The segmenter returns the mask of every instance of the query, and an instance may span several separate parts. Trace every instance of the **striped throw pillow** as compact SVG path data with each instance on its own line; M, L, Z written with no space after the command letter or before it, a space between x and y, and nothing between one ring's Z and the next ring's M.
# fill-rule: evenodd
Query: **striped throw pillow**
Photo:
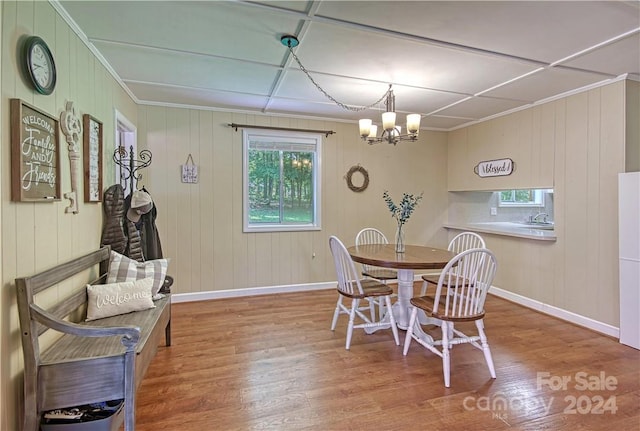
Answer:
M149 277L153 277L152 294L155 299L164 282L168 267L168 259L159 259L142 262L137 261L113 251L111 251L109 268L106 283L116 283L140 280Z

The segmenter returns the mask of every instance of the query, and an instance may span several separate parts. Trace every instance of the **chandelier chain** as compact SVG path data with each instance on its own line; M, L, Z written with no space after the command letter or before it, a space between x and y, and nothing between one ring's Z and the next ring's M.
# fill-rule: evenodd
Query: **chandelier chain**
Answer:
M326 96L330 100L340 107L346 110L356 112L364 111L364 110L372 108L377 105L378 105L390 94L391 90L391 85L389 85L389 89L376 101L369 105L360 107L352 106L343 103L337 100L325 91L313 78L307 70L303 65L297 56L294 52L291 46L288 46L289 51L299 66L300 70L304 73L320 92Z

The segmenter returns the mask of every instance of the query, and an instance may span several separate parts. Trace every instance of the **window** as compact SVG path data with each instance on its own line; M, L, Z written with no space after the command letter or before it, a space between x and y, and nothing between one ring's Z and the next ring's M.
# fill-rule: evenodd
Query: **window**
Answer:
M517 190L507 190L498 192L499 194L499 206L504 207L534 207L532 206L540 207L544 206L543 190L525 189L521 189Z
M320 230L320 184L322 135L309 133L245 129L243 133L244 173L243 181L244 225L244 232Z

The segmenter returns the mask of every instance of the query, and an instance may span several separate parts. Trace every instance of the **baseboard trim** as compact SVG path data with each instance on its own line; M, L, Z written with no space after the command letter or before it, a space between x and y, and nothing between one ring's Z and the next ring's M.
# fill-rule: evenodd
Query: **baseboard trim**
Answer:
M172 303L190 302L197 301L226 298L260 295L282 293L288 293L329 289L337 289L337 282L320 282L315 283L287 285L246 288L199 292L176 294L172 294ZM414 276L414 281L420 281L422 274Z
M511 292L492 286L488 292L494 295L534 310L575 324L615 338L619 338L619 328L557 307Z
M217 299L239 297L261 295L298 292L331 289L336 289L336 282L323 282L321 283L316 283L289 285L244 288L240 289L230 289L224 290L199 292L176 294L172 294L172 303L190 302Z
M316 283L258 287L212 291L172 294L172 303L177 303L250 296L283 293L288 293L332 289L336 289L336 282L322 282ZM542 302L493 286L491 286L489 293L496 296L545 314L558 318L615 338L619 338L619 328ZM414 276L415 281L421 280L421 275Z

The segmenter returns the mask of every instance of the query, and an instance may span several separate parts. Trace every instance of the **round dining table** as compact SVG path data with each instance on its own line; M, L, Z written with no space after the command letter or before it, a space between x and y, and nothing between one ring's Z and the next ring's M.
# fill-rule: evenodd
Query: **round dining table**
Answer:
M348 247L348 251L353 260L362 264L396 269L398 274L398 295L397 300L392 306L395 319L399 328L406 331L410 318L410 300L413 296L414 270L425 270L442 269L455 256L453 252L428 246L406 245L404 253L395 252L395 244L365 244ZM416 326L426 324L435 323L420 310Z

